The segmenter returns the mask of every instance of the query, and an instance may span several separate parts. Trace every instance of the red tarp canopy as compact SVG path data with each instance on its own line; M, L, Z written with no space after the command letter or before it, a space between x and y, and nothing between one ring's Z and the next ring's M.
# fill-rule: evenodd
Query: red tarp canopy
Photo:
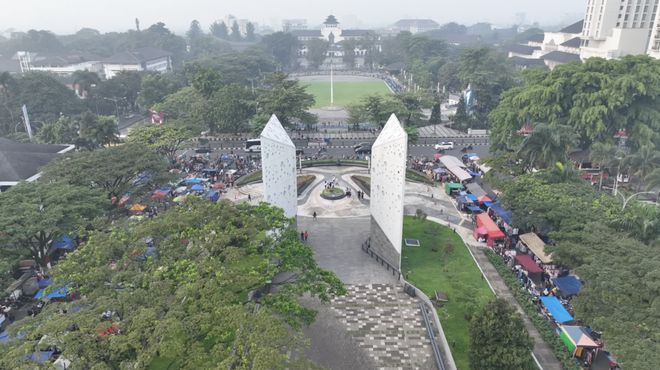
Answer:
M483 227L487 230L488 238L491 239L501 239L505 237L505 235L486 213L482 213L476 216L476 224L477 228Z
M522 267L524 269L530 273L540 273L544 271L533 261L533 259L528 255L517 255L516 254L515 259Z

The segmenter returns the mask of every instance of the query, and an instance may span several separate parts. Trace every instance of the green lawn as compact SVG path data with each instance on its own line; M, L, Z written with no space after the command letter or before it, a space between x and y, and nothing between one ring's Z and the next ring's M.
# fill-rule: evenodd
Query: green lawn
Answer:
M492 293L467 249L459 236L448 228L429 221L423 221L407 215L404 219L403 237L421 240L421 247L409 247L403 246L402 261L402 270L407 280L426 293L429 297L433 298L435 290L448 294L448 302L437 310L446 336L451 348L454 359L459 370L469 369L468 347L469 343L469 324L467 316L483 306L494 297Z
M371 81L342 81L334 83L334 106L346 107L347 105L357 103L363 96L376 93L387 94L391 93L384 81L377 80ZM307 86L307 91L315 96L315 103L314 108L325 107L330 106L330 82L329 81L301 81L301 85Z

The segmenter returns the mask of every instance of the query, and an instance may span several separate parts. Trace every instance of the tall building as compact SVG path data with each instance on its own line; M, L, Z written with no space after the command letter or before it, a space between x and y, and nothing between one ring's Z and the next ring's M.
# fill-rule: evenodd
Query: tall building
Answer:
M658 7L660 0L588 0L582 33L582 42L580 50L580 59L586 59L592 57L600 57L609 59L616 58L631 54L645 54L649 47L654 20L657 20Z
M282 22L282 28L283 32L290 32L296 30L306 30L307 28L307 20L305 19L284 19Z
M649 43L648 54L656 59L660 59L660 11L656 11L654 24L652 30L651 37Z

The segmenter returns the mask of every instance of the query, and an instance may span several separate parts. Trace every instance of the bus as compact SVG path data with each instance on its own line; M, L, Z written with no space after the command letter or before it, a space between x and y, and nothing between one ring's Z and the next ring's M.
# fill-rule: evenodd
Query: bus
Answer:
M260 152L261 144L260 139L249 139L246 141L245 148L245 152L252 153L256 153Z

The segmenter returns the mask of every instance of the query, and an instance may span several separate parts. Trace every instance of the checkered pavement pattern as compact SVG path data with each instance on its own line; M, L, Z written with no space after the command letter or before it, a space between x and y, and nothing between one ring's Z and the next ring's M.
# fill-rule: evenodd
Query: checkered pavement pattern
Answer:
M361 348L368 352L380 369L389 370L435 369L435 365L433 361L431 345L423 321L418 301L405 294L402 287L386 284L347 285L348 295L334 298L330 305L336 313L336 317L346 328Z

